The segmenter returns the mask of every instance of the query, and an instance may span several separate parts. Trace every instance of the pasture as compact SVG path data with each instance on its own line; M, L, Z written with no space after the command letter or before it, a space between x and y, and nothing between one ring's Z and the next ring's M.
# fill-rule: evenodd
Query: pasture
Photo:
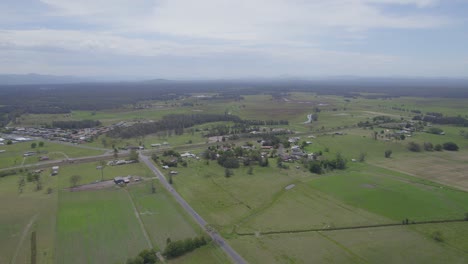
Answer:
M105 152L100 150L91 149L57 143L44 141L44 146L42 147L31 148L32 143L37 143L40 141L33 141L29 142L17 143L9 145L2 145L0 149L5 150L5 152L0 153L0 168L5 168L17 166L24 164L31 164L39 162L39 156L48 156L50 160L61 160L69 158L75 158L87 156L94 156L103 154ZM35 156L23 157L23 154L28 151L38 152Z
M0 263L28 263L31 259L31 233L36 231L37 243L37 253L36 257L37 263L53 263L55 256L55 228L58 196L57 193L57 179L48 176L42 175L41 179L42 185L42 190L36 190L36 184L32 182L26 182L23 192L19 194L18 187L18 181L22 175L14 175L0 178L0 199L5 202L0 203ZM47 193L49 188L51 188L51 193Z

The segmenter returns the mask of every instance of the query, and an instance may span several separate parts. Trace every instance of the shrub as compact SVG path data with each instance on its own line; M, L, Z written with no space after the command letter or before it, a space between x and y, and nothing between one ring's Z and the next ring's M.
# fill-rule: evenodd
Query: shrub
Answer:
M390 158L392 154L392 150L386 150L384 154L385 156L385 158Z
M433 151L433 147L434 148L432 143L428 142L424 142L423 147L424 145L424 150L427 151Z
M459 149L458 145L452 142L447 142L442 145L442 146L444 150L453 151L458 151Z
M419 152L421 151L421 147L418 143L414 142L409 142L407 147L409 148L407 149L413 152Z

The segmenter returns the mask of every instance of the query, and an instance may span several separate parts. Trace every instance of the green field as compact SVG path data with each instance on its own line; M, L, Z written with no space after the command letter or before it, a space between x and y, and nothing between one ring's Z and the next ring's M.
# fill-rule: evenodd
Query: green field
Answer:
M35 231L37 238L37 263L52 263L55 257L55 235L57 205L58 197L56 189L57 183L56 178L42 176L42 182L43 186L42 190L36 191L36 184L27 182L22 194L18 194L18 184L19 176L8 176L0 179L0 198L3 202L0 206L0 263L29 263L30 259L31 232ZM52 194L47 193L47 188L52 188Z
M103 190L99 191L79 192L72 192L60 191L59 198L57 221L57 232L56 236L57 244L57 248L56 263L85 263L89 262L108 263L112 263L126 259L135 255L144 248L150 247L146 242L143 234L134 212L127 193L123 190Z
M81 147L49 142L45 142L43 147L30 148L32 143L38 143L38 141L30 141L32 142L17 143L10 145L4 145L0 146L0 149L5 150L5 152L0 153L0 168L5 168L17 166L24 164L30 164L39 162L38 158L41 156L48 156L50 160L61 160L69 158L75 158L87 156L94 156L103 154L105 152L101 150L90 149ZM41 152L33 156L23 157L23 154L28 151Z
M166 102L144 101L143 105L153 105L151 109L133 109L132 105L109 111L75 111L70 115L24 115L18 120L22 126L41 125L54 120L101 120L105 126L122 121L158 120L170 113L201 113L232 114L248 120L288 120L289 126L267 126L260 129L284 128L293 129L300 138L299 145L304 141L312 141L303 149L309 153L322 153L321 159L334 159L339 152L348 162L345 170L328 171L321 175L313 174L300 162L285 162L288 168L278 168L276 158L270 158L268 167L252 166L254 172L249 175L247 166L232 170L233 175L225 178L225 169L214 160L209 161L187 158L187 165L161 171L169 178L169 170L176 170L179 174L172 176L173 186L188 203L217 231L250 263L468 263L468 222L463 220L468 212L468 140L459 133L465 128L452 125L432 125L443 130L445 135L433 135L420 130L402 140L385 138L396 131L377 126L361 128L356 123L370 121L377 116L388 116L400 122L409 122L415 114L412 110L440 112L448 116L468 116L468 105L464 99L402 97L381 99L353 98L293 92L275 100L270 94L245 95L241 101L219 99L207 101L186 97L185 102L196 102L195 106L182 106L183 102L175 100ZM5 202L0 205L0 263L27 263L30 259L31 232L37 232L37 263L122 263L143 249L152 247L163 252L169 238L173 241L202 235L203 231L170 196L148 168L141 163L106 167L99 171L100 162L61 165L58 176L51 177L49 167L42 174L43 190L36 191L34 182L28 182L22 194L18 194L18 182L27 172L0 178L0 198ZM103 135L86 145L100 148L123 147L129 145L146 145L147 154L173 148L181 152L189 151L200 156L207 146L206 134L209 128L218 125L235 125L231 122L213 122L185 128L184 135L163 132L127 139L111 138ZM227 255L214 243L209 244L167 263L228 263ZM0 168L37 163L37 155L23 159L23 153L31 150L31 142L0 146ZM40 150L54 160L103 154L103 151L47 142ZM107 189L70 192L72 175L80 175L79 185L86 185L120 176L141 176L143 180L122 188L111 184ZM432 151L410 152L407 147L409 142L441 144L453 141L460 147L459 151ZM250 137L218 143L240 146L248 141L259 147L258 138ZM306 116L317 111L318 120L305 125ZM169 142L165 148L151 148L150 144ZM459 222L420 223L421 221L455 220ZM391 158L383 157L386 150L392 150ZM363 153L366 157L362 163L357 161ZM408 218L409 225L399 225ZM440 239L433 239L436 232Z

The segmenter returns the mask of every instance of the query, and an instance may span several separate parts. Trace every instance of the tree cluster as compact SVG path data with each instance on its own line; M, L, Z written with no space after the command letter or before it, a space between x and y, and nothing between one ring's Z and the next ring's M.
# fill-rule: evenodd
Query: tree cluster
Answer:
M127 259L126 264L152 264L156 263L158 259L156 255L156 253L154 249L146 249L142 251L134 258L131 258Z
M144 123L137 123L129 127L118 127L108 132L108 136L113 137L127 138L143 136L163 131L173 131L177 135L181 135L184 133L184 129L197 125L211 122L228 121L232 121L239 120L239 117L230 115L208 114L172 114L163 117L162 120Z
M78 121L53 121L52 123L52 127L56 128L67 129L79 129L96 127L101 125L101 122L97 120L80 120Z
M200 237L192 238L188 238L184 240L174 241L170 241L167 245L163 253L164 256L169 259L184 255L184 254L192 251L202 246L207 244L205 237L201 236Z
M318 161L317 160L311 161L308 162L308 168L311 173L320 174L322 174L328 171L339 170L345 170L347 167L347 160L339 153L337 153L335 159L324 160Z

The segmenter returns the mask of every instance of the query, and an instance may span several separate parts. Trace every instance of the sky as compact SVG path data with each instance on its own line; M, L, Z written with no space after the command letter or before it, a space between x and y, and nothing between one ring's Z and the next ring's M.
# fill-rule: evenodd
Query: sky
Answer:
M115 79L162 78L175 79L252 78L354 76L385 77L468 77L468 0L238 0L1 0L0 5L0 74L37 74L105 77Z

